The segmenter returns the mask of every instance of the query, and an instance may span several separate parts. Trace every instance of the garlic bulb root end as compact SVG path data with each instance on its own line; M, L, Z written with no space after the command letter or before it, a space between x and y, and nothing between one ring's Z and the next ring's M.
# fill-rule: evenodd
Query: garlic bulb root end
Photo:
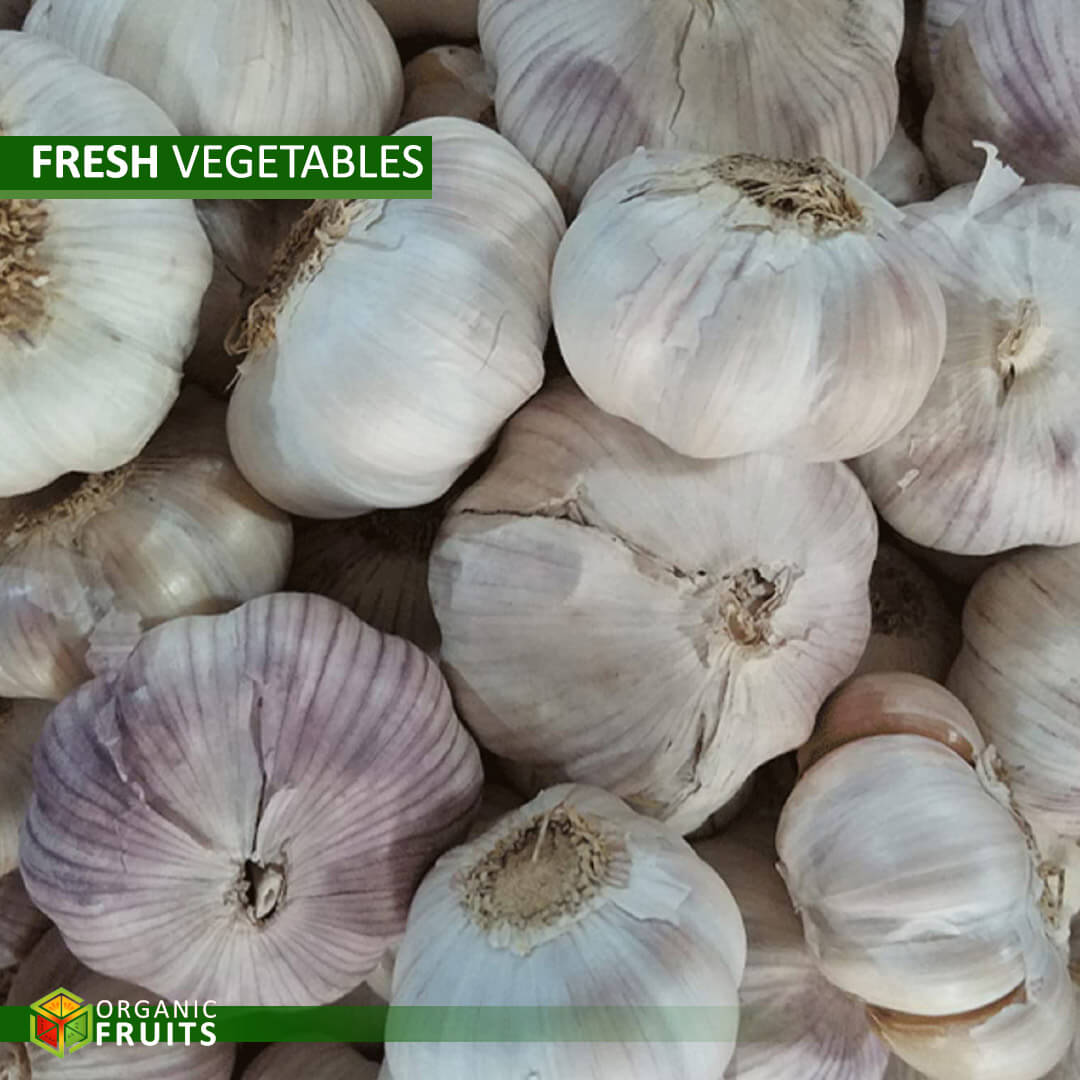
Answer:
M47 270L39 261L38 245L44 240L48 222L48 214L42 200L0 200L0 330L10 334L24 334L32 330L45 316L45 298L42 289L48 278Z

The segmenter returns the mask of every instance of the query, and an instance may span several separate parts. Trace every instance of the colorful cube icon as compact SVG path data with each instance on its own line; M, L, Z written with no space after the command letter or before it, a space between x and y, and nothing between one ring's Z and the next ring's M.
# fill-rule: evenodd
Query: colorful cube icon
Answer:
M93 1006L66 989L60 988L31 1005L31 1042L60 1057L72 1053L91 1042L93 1038Z

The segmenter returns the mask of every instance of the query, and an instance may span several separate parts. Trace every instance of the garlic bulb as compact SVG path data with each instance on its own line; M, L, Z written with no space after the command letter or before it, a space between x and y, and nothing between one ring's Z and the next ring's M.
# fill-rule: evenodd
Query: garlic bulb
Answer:
M942 43L946 35L956 22L958 22L968 9L982 2L982 0L923 0L925 10L924 14L928 52L931 65L936 64L941 50Z
M495 128L493 88L483 55L478 48L458 45L441 45L425 51L411 60L404 68L405 100L401 122L408 123L434 116L456 115Z
M20 28L33 0L0 0L0 29L9 29L16 30Z
M346 1045L334 1044L298 1043L273 1045L260 1053L242 1075L242 1080L294 1080L301 1076L306 1080L378 1080L379 1065L364 1059L357 1051Z
M867 177L867 184L882 196L898 207L933 198L940 191L932 176L923 153L898 124L883 157Z
M541 394L509 423L491 469L454 504L433 550L430 577L432 600L443 637L443 666L466 724L490 752L530 767L539 784L570 780L599 785L686 834L732 798L757 765L804 742L824 697L854 669L870 631L868 579L876 545L876 520L854 476L842 464L808 465L761 454L707 463L681 458L636 427L601 413L565 381Z
M907 208L908 231L915 244L932 261L943 285L948 315L948 341L940 373L914 419L891 440L858 460L854 465L882 516L898 531L918 544L960 554L984 555L1027 544L1059 545L1080 541L1080 451L1074 422L1080 406L1080 325L1071 282L1080 274L1080 190L1058 185L1020 189L1021 178L997 160L995 149L984 144L989 160L979 184L950 190L933 202Z
M80 1048L77 1054L59 1058L44 1049L30 1044L0 1043L0 1075L7 1080L154 1080L229 1080L234 1069L235 1045L218 1042L211 1046L198 1045L199 1034L195 1034L195 1045L185 1046L182 1033L171 1046L163 1038L157 1046L138 1045L139 1020L135 1020L135 1046L113 1043L93 1044ZM88 1002L157 1001L158 997L142 988L107 977L82 965L67 949L60 934L54 929L42 939L17 973L6 1004L26 1006L63 986Z
M983 732L998 748L1008 768L1014 797L1025 816L1080 841L1080 794L1076 780L1080 764L1080 725L1077 713L1077 689L1080 682L1080 545L1057 549L1037 548L1011 555L983 574L969 595L963 616L963 646L947 680L950 688L971 711Z
M30 796L32 754L50 709L50 705L32 701L17 702L0 699L0 875L7 875L17 869L19 832Z
M472 40L477 37L477 0L370 0L395 38L425 35L451 39Z
M225 341L237 320L243 316L268 275L276 252L308 203L290 200L209 200L195 202L196 213L211 243L214 255L213 277L203 300L199 318L199 334L195 347L184 368L185 376L219 396L224 396L236 375L236 360L225 353Z
M211 998L222 1004L319 1004L331 1002L363 981L402 931L412 891L433 858L463 835L479 798L481 772L478 751L452 711L449 693L433 662L403 639L382 635L330 600L301 593L258 598L223 616L175 619L146 634L116 674L87 683L53 710L35 756L34 789L20 847L20 866L32 900L57 924L74 953L97 971L138 982L171 998Z
M31 902L23 884L21 876L17 870L0 876L0 1005L4 1002L17 967L26 957L49 928L49 921Z
M1080 92L1080 74L1074 60L1080 44L1080 10L1073 0L983 0L967 4L951 30L943 36L934 71L935 92L926 115L923 133L924 150L935 172L950 186L978 178L982 159L973 140L986 140L997 146L1003 156L1031 182L1080 183L1080 118L1073 104Z
M859 175L867 174L884 154L896 119L898 90L894 67L902 40L903 0L737 0L724 3L679 0L479 0L480 44L496 75L496 108L500 128L539 169L570 208L608 167L640 146L728 154L745 152L780 157L821 156Z
M382 511L343 521L319 522L298 521L295 556L288 583L291 590L316 592L338 601L376 629L404 637L435 657L439 651L440 635L428 590L428 567L431 548L447 507L442 501L410 510Z
M0 201L0 487L0 498L32 491L71 471L103 472L118 467L137 455L161 422L178 393L181 366L194 341L199 303L210 279L211 253L190 201L57 199ZM0 133L17 136L137 136L173 136L177 131L157 106L126 84L106 78L75 61L66 51L23 32L1 31L0 36Z
M176 616L217 612L280 587L288 571L292 539L290 520L250 489L229 458L224 429L225 407L191 387L141 455L122 469L88 477L67 477L41 492L0 502L0 695L59 699L92 674L95 653L132 643L139 631Z
M258 490L285 509L310 517L341 518L374 509L416 506L437 498L485 450L504 421L539 388L543 375L542 354L549 328L548 291L551 263L565 224L553 196L541 178L501 135L459 118L435 118L406 126L398 134L433 138L434 192L433 200L347 200L316 203L295 228L264 294L252 304L248 324L234 346L250 350L229 406L229 441L239 467Z
M862 1004L836 990L819 973L807 949L800 924L775 865L771 822L744 818L724 835L694 844L696 852L719 873L732 892L744 918L749 943L745 973L739 991L741 1019L740 1038L724 1078L734 1080L880 1080L889 1054L872 1031Z
M923 675L940 682L944 680L960 646L959 625L932 579L911 559L895 548L881 544L870 577L870 596L872 611L872 625L869 641L855 673L905 671Z
M395 124L403 101L401 64L390 34L368 0L186 0L181 5L171 0L37 0L27 18L24 30L56 41L92 67L133 84L161 106L184 135L230 137L279 136L307 137L382 135Z
M551 282L554 322L566 368L599 407L638 424L682 454L714 459L752 452L778 452L812 461L844 459L878 446L913 417L938 371L945 340L944 305L930 266L898 231L900 212L866 186L823 161L786 162L741 155L720 159L687 153L639 151L612 168L594 185L557 253Z
M402 1006L498 1006L548 1008L531 1030L544 1031L548 1041L525 1041L529 1028L519 1031L522 1041L443 1043L387 1041L386 1056L395 1080L473 1080L477 1077L552 1077L596 1080L719 1079L732 1054L738 1018L737 991L746 960L746 937L740 913L726 885L679 836L661 823L636 815L614 796L595 788L563 784L503 818L482 836L445 854L425 878L414 899L394 971L392 1009ZM709 1009L716 1042L678 1041L694 1009ZM584 1033L600 1026L588 1013L607 1008L605 1042L565 1041L568 1029ZM635 1042L628 1034L651 1030L669 1037ZM469 1013L463 1009L453 1028L468 1038Z

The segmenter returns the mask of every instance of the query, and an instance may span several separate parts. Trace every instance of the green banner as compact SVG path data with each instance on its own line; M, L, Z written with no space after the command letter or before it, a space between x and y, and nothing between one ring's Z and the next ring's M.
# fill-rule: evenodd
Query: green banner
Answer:
M200 139L195 137L110 139L90 137L43 139L27 136L0 137L0 198L51 199L83 198L216 199L432 198L432 137Z

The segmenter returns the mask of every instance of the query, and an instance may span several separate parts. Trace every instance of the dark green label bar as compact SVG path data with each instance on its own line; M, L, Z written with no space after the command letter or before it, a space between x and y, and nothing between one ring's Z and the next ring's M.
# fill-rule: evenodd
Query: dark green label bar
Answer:
M203 139L194 137L109 139L89 137L42 139L26 136L0 137L0 198L281 199L372 198L430 198L432 193L432 137L294 138Z

